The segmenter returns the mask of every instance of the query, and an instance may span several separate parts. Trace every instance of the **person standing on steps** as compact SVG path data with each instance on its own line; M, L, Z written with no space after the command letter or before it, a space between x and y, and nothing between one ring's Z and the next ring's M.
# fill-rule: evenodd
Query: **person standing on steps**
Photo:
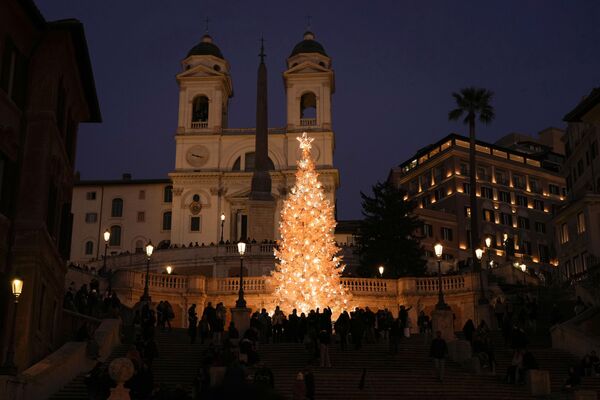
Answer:
M331 364L329 354L329 347L331 340L331 334L326 330L324 329L320 331L318 338L319 338L320 354L320 363L321 367L331 367Z
M447 345L445 341L441 336L441 331L436 331L436 338L432 340L430 351L430 356L434 362L434 366L436 375L440 382L443 382L444 377L445 363L445 359L447 355L448 351Z
M192 304L192 305L188 310L188 333L190 337L190 344L194 344L196 339L197 333L197 321L196 304Z

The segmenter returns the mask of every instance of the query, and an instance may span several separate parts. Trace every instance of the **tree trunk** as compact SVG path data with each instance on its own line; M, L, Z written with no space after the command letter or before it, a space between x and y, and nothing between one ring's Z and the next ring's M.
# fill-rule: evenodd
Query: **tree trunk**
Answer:
M476 175L477 171L476 158L475 127L475 115L471 114L469 117L469 130L470 146L469 157L470 179L470 196L471 224L470 222L471 238L470 245L472 264L474 270L479 270L479 264L476 257L475 251L479 246L478 216L479 216L478 212L476 192Z

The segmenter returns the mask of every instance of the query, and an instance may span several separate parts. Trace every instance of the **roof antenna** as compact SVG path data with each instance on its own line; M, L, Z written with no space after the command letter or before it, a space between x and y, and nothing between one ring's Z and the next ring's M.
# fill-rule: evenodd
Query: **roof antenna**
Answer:
M264 58L266 55L264 53L264 39L262 35L261 36L260 40L261 44L261 47L259 56L261 57L261 63L264 63Z

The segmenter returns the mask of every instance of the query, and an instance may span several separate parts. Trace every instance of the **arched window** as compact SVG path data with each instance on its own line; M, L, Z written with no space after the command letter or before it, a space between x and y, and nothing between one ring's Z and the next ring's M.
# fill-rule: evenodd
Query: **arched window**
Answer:
M173 188L171 185L164 187L164 202L167 203L171 203L172 201L173 194L172 192Z
M122 217L123 211L123 200L120 198L116 198L112 200L111 216L114 217Z
M135 243L135 253L144 253L145 251L144 241L142 240L137 240Z
M309 126L316 125L316 121L317 117L316 112L316 97L314 93L310 92L303 94L300 100L300 118L301 126Z
M117 225L114 225L110 227L110 238L109 245L112 246L120 246L121 244L121 235L122 231L121 227Z
M209 104L209 99L205 96L199 96L194 99L192 109L192 128L205 128L208 126Z
M162 230L167 231L171 230L172 214L171 210L166 212L164 212L162 218Z
M88 255L92 255L93 253L94 247L94 243L91 241L87 241L85 244L85 254Z

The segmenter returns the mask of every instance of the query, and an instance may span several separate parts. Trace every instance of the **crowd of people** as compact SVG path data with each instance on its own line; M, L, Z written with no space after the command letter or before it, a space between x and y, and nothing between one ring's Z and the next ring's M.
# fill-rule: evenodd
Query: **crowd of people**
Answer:
M92 279L89 284L83 284L77 290L74 282L71 282L66 291L63 300L63 309L97 318L106 317L118 317L121 303L116 292L109 288L103 291L100 290L100 282L96 279Z

